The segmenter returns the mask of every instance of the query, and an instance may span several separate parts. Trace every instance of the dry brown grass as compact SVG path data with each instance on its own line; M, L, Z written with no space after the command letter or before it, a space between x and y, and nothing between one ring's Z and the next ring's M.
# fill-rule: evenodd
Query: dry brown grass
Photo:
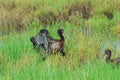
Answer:
M120 1L112 0L104 0L106 1L98 0L91 0L93 1L85 0L86 1L81 0L77 0L73 2L71 1L60 1L56 0L55 2L51 3L51 1L47 0L48 1L38 0L27 0L23 1L19 0L1 0L0 3L0 12L1 10L0 17L0 26L2 30L7 30L8 32L13 29L16 30L20 31L21 30L25 30L27 26L33 22L34 22L34 19L38 19L41 25L45 25L45 26L49 24L49 25L53 24L57 22L64 22L68 21L76 25L80 25L81 24L80 21L82 19L88 19L93 17L94 16L101 14L106 14L104 15L108 17L108 19L112 19L114 17L114 13L117 11L120 11L120 7L119 5ZM111 16L112 14L112 18ZM62 4L59 4L60 3Z

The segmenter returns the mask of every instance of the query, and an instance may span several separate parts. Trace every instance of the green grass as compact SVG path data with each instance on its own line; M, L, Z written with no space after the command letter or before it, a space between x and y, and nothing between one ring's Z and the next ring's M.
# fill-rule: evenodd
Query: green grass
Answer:
M118 76L119 70L116 68L113 69L111 65L106 64L104 60L102 60L96 59L96 55L98 52L101 56L104 50L104 49L101 50L99 49L104 42L108 40L110 41L114 41L113 37L114 37L113 33L110 33L108 37L107 33L109 30L101 32L96 33L98 29L94 28L92 28L96 30L91 33L92 34L87 34L85 30L85 33L80 31L84 30L83 29L77 26L75 26L69 23L65 23L67 24L57 24L52 26L48 26L47 28L50 32L51 36L55 38L59 38L57 34L56 34L58 27L58 25L63 25L59 28L64 28L65 32L64 34L66 42L65 45L65 53L66 51L68 57L64 58L60 55L54 55L48 56L46 60L42 62L42 57L44 54L44 52L42 48L39 53L33 48L32 44L29 39L31 38L29 37L36 35L37 31L38 33L40 29L43 29L43 27L35 28L34 29L28 28L29 29L25 32L19 33L14 32L11 34L7 36L3 36L1 40L3 44L0 51L1 55L0 57L1 67L1 79L4 80L30 80L30 79L35 80L61 80L94 80L98 79L103 80L108 80L119 79L119 74ZM115 47L107 45L105 49L107 48L114 49L114 48Z
M76 66L71 68L71 66L70 66L63 62L64 63L59 63L59 67L58 64L56 67L55 62L57 61L50 61L46 60L45 62L36 62L36 60L32 59L34 60L32 64L26 64L20 68L19 69L20 64L18 67L16 63L14 66L13 68L13 66L9 66L9 71L5 72L4 73L1 78L3 80L8 80L6 79L15 80L30 80L28 79L37 80L57 80L55 79L60 80L69 80L67 79L72 80L76 79L79 80L97 80L95 79L104 80L111 80L116 79L114 80L119 80L119 70L116 66L114 69L111 65L107 65L106 63L101 63L101 61L96 60L98 61L89 62L89 61L85 64L80 67ZM59 61L63 61L65 60L61 60Z
M120 0L90 0L92 1L87 0L83 1L84 0L77 0L74 2L70 0L55 0L54 2L50 0L27 0L24 2L20 0L12 0L8 2L7 0L0 0L0 11L2 12L0 18L0 74L0 80L119 80L119 76L120 70L115 66L114 68L114 64L106 64L105 59L101 60L100 58L103 53L105 49L111 49L113 53L112 58L120 56L120 54L119 50L115 50L115 44L112 42L119 41L120 41L120 35L119 37L120 27L120 16L119 11L120 7L119 4ZM67 57L62 57L58 52L58 55L51 55L46 57L48 58L44 61L42 61L42 57L44 56L44 51L41 47L39 51L34 49L32 44L30 41L30 37L35 36L42 28L44 28L48 29L50 33L53 38L59 39L58 34L56 34L58 28L63 28L64 30L65 44L65 50ZM53 24L42 25L42 24L39 19L38 15L42 15L46 14L50 11L51 11L56 15L58 16L59 11L67 16L69 11L68 11L70 7L74 4L81 4L80 8L81 10L84 5L87 9L87 7L90 1L91 5L91 16L89 19L85 19L81 18L81 16L76 17L71 15L67 21L60 21L62 22L57 21ZM114 18L110 20L103 13L104 11L108 11L113 12L114 16ZM50 20L52 20L50 15L44 18L49 18L50 16ZM20 13L22 15L17 15ZM97 54L99 58L96 57ZM36 8L35 12L34 8ZM110 42L110 44L106 43Z

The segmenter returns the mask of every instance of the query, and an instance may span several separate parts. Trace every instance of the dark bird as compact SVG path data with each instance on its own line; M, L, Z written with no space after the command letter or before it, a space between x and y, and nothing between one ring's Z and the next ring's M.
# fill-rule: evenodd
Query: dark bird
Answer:
M64 47L65 40L63 34L64 30L62 29L58 29L57 32L60 38L61 39L55 39L51 37L48 31L49 30L44 29L40 30L40 31L35 37L31 37L30 40L33 44L34 48L39 47L40 47L44 48L45 52L45 53L50 54L59 52L63 55L61 56L65 56Z
M111 58L112 53L111 50L107 49L107 51L106 49L102 57L103 59L105 55L106 57L106 62L108 63L112 62L110 63L114 63L118 65L120 62L120 57L119 57L112 59Z

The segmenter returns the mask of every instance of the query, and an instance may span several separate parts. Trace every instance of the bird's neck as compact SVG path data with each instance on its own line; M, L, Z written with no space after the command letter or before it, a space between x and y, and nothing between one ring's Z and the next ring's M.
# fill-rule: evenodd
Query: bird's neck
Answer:
M64 38L63 34L59 34L61 40L64 40Z
M108 55L106 58L106 62L109 62L111 57L111 55Z

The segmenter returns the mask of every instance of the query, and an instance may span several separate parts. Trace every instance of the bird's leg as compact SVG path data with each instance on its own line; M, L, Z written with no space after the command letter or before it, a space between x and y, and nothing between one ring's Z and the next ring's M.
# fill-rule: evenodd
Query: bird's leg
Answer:
M63 49L59 52L63 55L61 56L66 56L66 52L65 54L64 49Z

